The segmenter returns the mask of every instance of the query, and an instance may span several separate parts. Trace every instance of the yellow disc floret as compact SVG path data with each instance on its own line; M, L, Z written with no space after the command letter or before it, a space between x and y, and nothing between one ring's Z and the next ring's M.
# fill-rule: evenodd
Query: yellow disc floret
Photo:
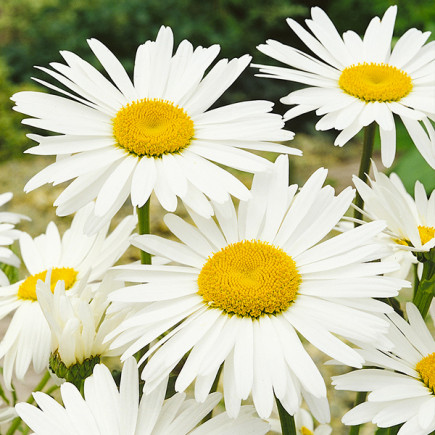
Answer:
M425 385L435 393L435 352L428 355L418 362L415 369L416 369Z
M434 227L422 226L418 226L419 235L420 235L421 242L423 245L431 240L435 237L435 229Z
M305 426L302 426L300 430L301 430L301 434L304 435L313 435L313 432Z
M23 281L19 287L18 292L18 298L26 300L37 301L36 288L36 284L38 280L45 281L47 271L44 271L37 274L29 276L27 279ZM64 281L65 285L65 290L68 290L75 284L78 272L72 268L53 268L51 274L51 290L53 293L57 282L60 280Z
M281 249L262 241L254 240L250 241L246 240L229 245L210 256L200 272L198 279L199 294L210 307L220 309L226 313L246 317L257 318L265 314L277 314L287 309L296 298L301 279L294 260Z
M177 153L181 151L189 145L194 135L194 125L192 120L183 109L168 101L164 101L160 99L143 99L128 104L121 108L113 119L113 134L119 146L132 153L140 157L144 156L151 157L160 157L165 154L172 153Z
M411 78L406 72L388 64L362 63L345 68L342 72L339 79L339 86L346 93L366 102L388 102L399 101L410 93L413 87Z

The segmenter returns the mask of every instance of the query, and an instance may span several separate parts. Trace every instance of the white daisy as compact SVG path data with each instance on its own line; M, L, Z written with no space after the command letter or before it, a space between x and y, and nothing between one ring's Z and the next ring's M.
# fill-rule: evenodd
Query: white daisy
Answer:
M11 389L11 380L14 370L17 378L22 380L31 363L38 374L47 367L50 350L51 333L37 299L36 290L37 281L46 277L47 270L51 269L51 283L53 290L58 280L63 280L68 291L74 293L79 287L83 280L91 282L101 279L106 270L116 262L129 245L128 238L136 223L136 217L131 216L124 219L107 238L108 225L93 236L88 236L83 233L83 228L94 204L90 204L75 215L70 228L60 237L57 227L53 222L48 224L46 233L33 239L24 232L19 239L22 258L30 275L26 279L0 289L0 319L13 312L15 312L0 346L0 357L4 357L4 376L7 387Z
M364 202L364 214L373 220L384 220L387 224L386 232L391 238L396 248L418 252L429 252L435 245L435 190L428 198L423 184L417 181L415 185L415 200L409 195L399 177L393 173L388 177L384 174L379 172L373 163L374 181L369 178L370 186L365 183L357 177L353 175L353 181Z
M261 52L290 66L290 68L260 65L260 76L298 82L310 87L293 92L280 100L285 104L296 105L283 116L288 120L306 112L315 111L321 118L316 125L317 130L341 129L334 145L343 146L364 127L374 122L378 124L380 129L382 161L385 166L390 167L395 157L396 139L394 115L398 115L402 120L416 146L429 165L435 168L435 134L428 118L435 119L435 76L434 72L435 50L435 40L424 45L431 33L411 28L397 42L391 52L391 45L397 7L391 5L381 20L377 17L372 19L362 40L354 31L346 31L341 38L334 25L322 9L316 7L311 10L312 19L307 19L306 23L312 34L292 19L287 20L290 27L310 50L314 53L315 57L273 40L257 47Z
M325 384L317 368L302 346L296 331L327 354L351 366L360 367L364 361L356 352L333 335L369 341L379 340L388 323L369 312L389 312L389 306L369 298L394 296L408 282L377 275L395 269L397 264L373 262L390 252L384 246L374 242L374 237L385 227L382 222L369 223L319 244L341 218L354 198L354 192L350 187L335 198L333 187L323 185L328 171L321 169L314 173L296 196L297 185L288 186L288 158L280 155L272 171L254 175L251 201L241 202L237 214L231 201L214 205L220 229L213 219L206 219L191 211L191 216L198 228L193 227L174 215L167 215L164 222L183 243L166 240L156 236L139 236L131 242L144 250L167 258L182 265L153 266L131 265L117 267L117 278L132 282L146 283L112 292L109 298L122 304L129 303L136 306L136 310L110 337L120 334L113 342L114 347L133 342L123 356L131 355L172 327L179 325L155 346L150 349L150 358L141 375L147 382L145 392L150 392L180 361L186 353L190 353L177 379L176 391L184 391L195 378L195 394L198 401L204 400L222 363L226 409L231 416L237 416L241 401L252 392L255 407L262 418L268 418L272 410L275 395L291 415L299 408L302 394L319 422L327 422L329 415Z
M300 408L294 416L296 435L329 435L332 433L332 429L330 425L324 424L318 425L314 430L313 418L309 412L302 408ZM280 421L278 418L268 419L268 420L271 425L271 430L272 434L276 433L281 434L282 432Z
M310 413L302 408L295 414L295 422L296 430L298 431L298 435L329 435L333 432L331 426L324 424L318 426L314 429L313 419Z
M219 393L210 394L202 404L192 400L186 400L185 394L177 394L165 401L166 382L162 382L150 395L143 395L139 401L139 385L137 365L133 357L124 363L119 391L107 367L103 365L95 366L93 376L86 379L84 389L84 399L75 386L65 382L61 387L63 407L51 397L43 393L34 393L34 398L40 409L26 403L17 403L16 408L19 415L37 435L44 435L61 433L67 435L228 435L262 435L268 432L269 425L255 416L253 407L245 406L237 420L230 419L226 414L221 414L201 425L200 421L218 404L221 397Z
M109 303L107 296L110 292L119 287L119 283L116 283L108 278L103 280L96 291L92 291L91 286L86 286L78 293L72 295L66 294L64 281L57 281L53 293L51 286L51 270L49 270L46 277L46 281L39 280L36 285L36 291L38 302L51 330L51 345L50 368L59 378L63 378L70 382L79 384L84 379L92 374L93 367L101 361L105 362L109 357L120 356L121 352L109 351L110 342L103 343L105 336L121 323L124 317L123 312L112 315L105 313Z
M435 384L435 342L415 305L408 303L406 307L409 324L395 312L388 314L390 325L388 336L395 346L392 351L381 351L372 346L364 345L359 353L366 360L366 364L377 368L358 370L344 375L333 377L333 385L340 390L365 391L370 392L365 403L360 404L346 414L342 420L344 424L355 425L371 421L381 427L389 427L404 423L397 435L423 435L431 433L435 430L435 396L434 392Z
M177 204L177 196L202 215L210 216L212 209L204 195L220 203L226 200L230 194L245 200L250 193L239 180L208 160L248 172L263 171L271 165L269 161L242 149L275 151L280 153L301 154L299 150L268 141L285 141L293 138L293 133L282 130L284 124L281 116L269 113L274 105L267 101L251 101L234 104L207 111L249 64L251 57L246 55L238 59L219 61L204 78L204 73L219 53L219 46L193 48L187 40L183 41L173 56L173 35L170 28L162 26L155 41L148 41L137 49L133 83L118 60L102 43L94 39L88 40L88 44L112 80L113 84L87 62L70 52L60 52L68 65L51 63L53 70L40 68L74 93L67 92L41 80L37 81L67 96L68 98L36 92L21 92L11 97L16 103L16 110L34 118L22 121L32 126L60 133L56 136L29 135L40 144L27 151L36 154L51 154L64 157L41 171L27 183L25 190L29 191L49 182L58 183L76 178L55 201L58 215L68 215L96 197L95 216L101 219L113 216L130 195L133 206L143 207L153 190L164 209L174 211Z
M23 219L29 220L29 218L23 215L11 212L0 211L0 263L2 263L16 267L19 267L20 261L18 257L8 248L5 246L10 246L19 236L21 232L14 228L14 225ZM1 207L11 200L13 196L11 192L0 194L0 207ZM5 273L0 268L0 286L9 285L9 281Z

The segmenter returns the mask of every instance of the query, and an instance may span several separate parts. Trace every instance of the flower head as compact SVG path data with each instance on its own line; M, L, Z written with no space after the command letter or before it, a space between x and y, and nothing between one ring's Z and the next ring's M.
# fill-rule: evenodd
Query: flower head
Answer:
M122 352L109 351L110 342L103 343L105 336L117 326L123 318L123 312L112 314L105 313L109 304L107 295L116 288L115 283L110 278L104 279L94 291L84 281L81 291L70 296L65 290L65 281L58 281L52 293L50 282L51 269L47 274L45 282L39 280L36 286L36 290L38 302L51 330L51 345L50 368L56 375L78 385L87 377L91 375L93 367L105 358L119 356Z
M76 178L56 200L57 212L61 216L70 214L96 197L93 223L89 222L88 229L93 232L100 223L112 217L130 195L133 206L143 207L153 190L165 210L175 211L178 196L188 205L202 215L209 216L213 211L205 196L220 203L228 199L230 194L245 200L250 193L240 181L210 161L248 172L262 171L271 166L270 161L242 150L265 150L283 153L300 154L299 150L269 142L291 140L294 133L282 130L283 124L281 116L269 113L274 105L267 101L249 101L208 110L245 69L251 59L249 55L231 61L221 60L204 76L205 72L219 53L219 46L193 48L187 40L183 41L173 55L173 35L170 28L162 26L155 41L148 41L137 49L133 83L115 56L100 42L93 38L87 42L113 82L108 80L91 65L71 52L60 52L68 65L52 63L53 70L40 68L71 91L65 91L43 81L37 81L64 94L69 98L34 92L22 92L13 96L17 110L32 117L24 123L61 134L48 137L29 135L40 144L27 152L65 156L40 172L27 183L25 190L29 191L49 182L58 183Z
M310 50L314 53L315 57L270 39L257 49L291 67L289 68L259 65L261 76L298 82L310 86L306 89L298 90L281 99L282 103L294 105L283 117L288 120L307 112L314 111L321 117L316 126L317 130L341 129L334 145L343 146L364 127L374 122L379 125L380 130L382 161L385 166L390 167L395 157L396 141L394 114L400 117L419 151L431 167L435 168L435 132L429 120L435 118L435 76L432 71L435 58L435 41L425 44L431 33L410 28L397 42L391 51L391 45L397 7L392 5L381 19L373 17L362 39L354 31L346 31L342 38L325 12L318 7L312 8L311 19L305 20L311 34L291 18L287 20L290 27Z
M61 433L68 435L140 435L144 434L155 435L175 434L180 435L220 435L224 434L241 435L249 434L256 435L263 435L268 432L269 425L254 415L253 408L249 406L244 407L237 420L231 419L225 414L220 414L202 425L201 421L218 403L221 397L220 393L214 393L208 396L204 403L198 403L193 400L186 400L186 395L179 393L164 401L167 382L163 382L149 395L143 395L139 402L139 388L137 365L133 357L124 363L119 391L107 367L103 365L95 366L93 375L85 380L84 391L84 399L75 386L67 382L60 387L64 408L58 402L44 393L34 393L34 398L40 409L26 403L16 404L17 413L37 435Z
M417 181L415 185L415 200L409 195L399 177L393 172L389 177L378 171L375 165L373 165L374 175L374 180L369 179L370 186L357 177L353 176L354 183L364 202L364 212L371 220L384 220L387 224L386 230L397 249L411 250L415 252L427 252L435 247L435 190L428 199L423 184Z
M33 239L26 233L22 234L19 241L22 258L29 273L27 278L11 285L0 288L0 316L3 317L10 313L14 314L4 337L0 344L0 357L4 357L4 378L9 389L14 369L18 378L22 380L32 361L35 372L40 372L47 366L50 353L51 333L38 301L36 287L38 280L45 281L49 269L51 273L51 291L55 289L57 282L62 281L67 293L74 294L85 284L95 285L103 276L107 269L114 264L129 246L128 238L136 224L136 217L130 216L124 219L112 233L107 236L108 224L92 237L84 234L84 225L92 210L93 204L89 204L75 215L70 227L61 238L56 225L52 222L48 224L46 233Z
M385 227L381 221L367 224L321 243L340 220L352 201L355 192L349 188L336 197L332 187L323 185L328 171L321 169L314 173L297 194L298 185L288 186L288 158L280 156L272 171L254 175L251 201L241 202L237 213L232 202L214 205L219 227L213 219L205 219L190 210L197 229L174 215L166 215L165 222L182 243L166 240L152 235L136 237L132 243L148 252L165 257L178 265L153 266L131 265L117 267L117 278L140 284L111 292L112 306L128 303L135 309L110 336L113 348L131 343L124 356L131 355L173 327L177 327L151 348L147 356L152 355L142 373L147 393L177 365L186 353L190 353L176 381L176 391L184 391L194 379L196 400L204 400L222 363L224 392L227 413L237 416L241 401L252 394L255 407L263 419L271 414L275 395L291 415L298 409L303 395L319 421L326 422L329 418L326 390L322 377L300 341L297 331L315 346L334 358L356 367L362 366L363 358L332 334L365 341L382 340L382 333L386 331L387 323L370 312L389 311L389 306L369 298L394 296L408 282L377 275L396 268L396 263L372 262L391 252L375 241L375 236Z
M435 342L425 324L418 310L412 303L407 303L408 324L404 319L394 312L389 314L390 326L388 337L394 344L394 348L389 351L377 349L373 346L364 345L359 352L369 365L376 368L357 370L344 375L333 377L333 385L340 390L365 391L370 392L365 403L360 404L346 414L342 420L344 424L353 425L371 421L381 427L390 427L404 423L397 435L426 435L435 430L435 395L434 391L435 383Z

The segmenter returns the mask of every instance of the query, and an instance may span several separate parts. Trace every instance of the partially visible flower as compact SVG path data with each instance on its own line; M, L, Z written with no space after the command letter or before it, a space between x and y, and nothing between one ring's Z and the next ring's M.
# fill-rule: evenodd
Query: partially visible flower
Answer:
M415 185L415 200L408 194L399 177L393 173L389 177L378 171L373 163L374 180L369 179L370 186L361 180L357 176L353 176L353 181L364 202L364 214L372 220L383 220L388 224L385 232L389 235L396 248L418 252L429 252L435 245L435 189L428 198L423 184L417 181Z
M8 248L5 246L9 246L20 236L20 231L16 230L14 227L20 220L25 219L29 220L29 218L23 215L17 213L1 211L0 214L0 263L2 263L16 267L19 267L20 263L19 258ZM11 192L0 194L0 207L4 205L11 200L12 196L13 196ZM0 268L0 286L4 286L9 285L9 281L5 273Z
M153 191L165 210L175 211L178 196L201 215L209 216L213 211L205 196L222 204L231 195L246 200L250 193L237 178L210 161L248 172L265 171L271 164L268 160L243 150L260 150L301 155L299 150L271 142L291 140L294 134L283 130L284 123L281 116L271 113L273 104L267 101L248 101L208 110L250 63L251 57L246 55L238 59L221 60L204 76L206 71L219 53L219 46L193 48L187 40L183 40L173 56L173 36L171 28L162 26L155 41L148 41L138 48L135 61L133 83L115 56L99 40L91 39L87 42L113 83L106 79L98 70L76 55L65 51L60 52L67 64L51 63L53 70L40 68L71 91L66 91L41 80L37 81L67 96L68 98L37 92L21 92L11 97L16 103L15 110L33 117L22 122L30 125L61 134L56 136L29 135L40 144L27 151L35 154L54 155L63 157L34 176L24 188L29 191L51 181L56 184L76 178L55 201L60 217L69 214L96 198L93 223L88 223L89 232L98 227L98 221L110 220L130 195L133 206L143 206Z
M100 362L104 362L108 358L121 355L122 351L109 351L110 342L102 343L106 335L119 325L124 316L122 311L115 314L106 313L109 302L107 298L108 293L120 286L109 278L103 280L96 290L92 291L91 286L84 286L83 290L78 293L70 295L66 293L64 281L58 281L53 293L51 287L50 270L44 282L39 280L36 286L36 290L38 302L51 330L51 345L50 368L57 376L78 385L86 378L92 374L93 367Z
M11 389L11 380L14 370L17 378L22 380L32 362L35 370L39 373L47 367L50 350L51 333L37 299L36 286L38 280L45 280L47 272L51 268L51 287L53 291L59 280L63 281L67 291L73 293L81 286L83 278L90 283L98 282L104 274L119 258L129 246L128 238L136 224L136 217L131 216L124 219L111 234L107 235L108 225L92 236L85 235L83 227L94 205L90 204L75 215L70 227L61 238L56 225L52 222L48 224L46 233L33 239L26 233L22 233L19 240L22 258L30 275L26 279L0 289L0 319L10 313L15 312L4 337L0 344L0 357L4 357L4 377L7 387Z
M332 427L326 424L322 424L318 426L314 430L314 425L312 416L309 412L302 408L295 414L295 425L299 435L330 435L332 432Z
M425 435L431 433L435 430L435 342L424 322L417 308L411 303L407 303L406 308L409 324L395 312L388 314L390 321L388 337L394 344L394 348L390 351L380 350L366 344L362 345L362 349L358 351L365 360L367 365L378 368L358 370L339 376L333 377L333 385L339 390L346 390L370 392L367 397L367 401L357 406L345 414L342 420L345 425L356 425L371 421L379 427L390 427L404 423L397 435Z
M103 365L95 366L93 375L84 381L84 399L75 386L67 382L60 387L64 408L52 397L40 392L34 393L35 400L41 409L26 403L16 404L16 411L29 427L38 435L54 434L75 435L229 435L262 435L268 433L269 425L255 416L254 408L250 406L243 407L238 419L230 419L224 412L203 424L199 423L219 402L221 398L220 393L212 393L202 404L191 399L186 401L186 395L179 393L164 401L167 382L163 382L149 395L143 395L139 402L139 387L137 365L134 358L129 358L124 364L119 391L107 367Z
M309 412L302 408L301 407L294 417L296 432L297 435L329 435L333 432L331 426L327 424L323 424L319 425L314 429L313 417ZM271 425L271 433L274 434L282 434L281 424L279 418L267 419Z
M425 44L431 33L411 28L400 38L391 51L392 37L397 10L397 6L390 6L381 20L377 17L372 19L362 39L354 31L347 31L341 37L325 12L317 6L311 9L311 19L305 20L312 34L291 18L286 22L307 47L313 52L314 57L297 49L272 40L258 47L261 52L290 66L290 68L260 65L260 76L298 82L310 87L293 92L280 100L285 104L296 105L283 116L286 121L307 112L315 111L321 118L316 125L317 130L341 129L334 145L343 146L363 128L374 122L378 124L380 132L382 161L385 167L390 167L395 157L396 143L396 132L394 115L398 115L402 120L417 148L429 165L435 169L435 133L429 119L435 120L435 76L434 71L435 41Z
M177 265L157 266L133 265L117 266L115 274L121 280L140 283L111 293L112 306L129 303L133 310L123 323L109 335L115 347L131 344L123 356L130 356L171 328L176 327L149 350L151 356L142 373L147 394L189 353L175 384L176 391L184 391L194 380L196 400L204 400L222 364L225 405L230 416L237 416L242 401L252 393L254 405L262 419L271 416L275 395L289 413L294 414L299 408L303 396L319 422L329 421L329 411L324 382L316 366L302 345L297 332L322 351L346 364L359 367L365 362L354 350L333 335L372 342L382 340L388 323L373 313L390 311L391 307L370 298L395 296L402 286L409 286L409 282L378 275L398 268L396 263L375 262L390 253L389 249L375 240L386 225L382 222L369 223L322 242L341 219L352 202L354 191L350 187L337 196L331 186L323 186L328 172L324 169L317 170L299 191L297 185L288 186L288 157L279 156L272 171L254 175L251 200L240 203L237 213L232 202L214 205L218 224L212 219L205 219L191 211L191 216L197 228L170 214L165 217L165 223L183 243L175 242L151 235L136 237L132 243L144 250L168 258Z

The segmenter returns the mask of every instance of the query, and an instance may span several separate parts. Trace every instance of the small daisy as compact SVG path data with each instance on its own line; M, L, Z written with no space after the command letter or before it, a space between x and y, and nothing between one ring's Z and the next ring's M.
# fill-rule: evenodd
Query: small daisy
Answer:
M332 433L332 429L330 425L324 424L318 425L315 430L314 427L313 418L309 412L302 408L300 408L297 412L294 417L296 432L297 435L329 435ZM279 419L274 418L268 420L271 425L271 433L274 434L276 433L281 434L282 432L280 421Z
M84 279L94 282L102 278L103 274L114 264L129 246L128 238L136 223L136 218L132 216L125 218L107 238L108 225L93 236L88 236L83 233L83 227L94 205L90 204L75 215L70 227L61 238L54 222L48 224L46 233L33 239L24 232L19 238L21 254L29 275L26 279L0 289L0 319L13 312L13 316L6 333L0 344L0 357L4 357L4 376L7 387L11 389L11 380L14 370L18 379L23 379L32 361L36 372L40 372L47 367L50 350L51 333L37 299L36 284L38 280L44 280L48 269L51 269L51 284L53 291L58 280L64 281L66 290L73 293L78 289Z
M34 398L40 409L26 403L20 403L16 405L17 412L24 421L37 435L56 434L61 433L65 435L233 435L262 435L268 433L269 425L255 416L253 407L245 406L236 421L223 413L201 425L201 421L219 402L221 397L220 393L213 393L201 404L193 400L186 400L185 394L176 394L165 401L166 382L162 382L150 395L143 395L139 402L139 383L137 365L134 358L129 358L124 364L119 391L107 367L103 365L95 366L93 375L85 380L84 399L76 387L69 383L64 383L61 388L63 407L51 397L43 393L34 393Z
M298 431L298 435L329 435L333 432L331 426L324 424L317 426L315 430L312 416L309 412L302 408L295 414L295 422L296 430Z
M395 312L388 314L390 325L388 336L395 346L392 351L382 351L365 344L359 353L366 360L366 364L377 368L357 370L344 375L333 377L333 385L339 390L366 391L370 392L365 403L360 404L346 414L342 420L344 424L355 425L371 421L381 427L389 427L404 423L397 435L423 435L431 433L435 430L435 396L434 392L435 384L435 342L425 324L417 308L411 303L407 303L406 307L409 324Z
M108 297L116 303L136 305L136 310L109 337L116 336L113 347L132 343L123 356L130 356L172 327L179 326L149 350L151 357L142 373L147 394L177 365L186 353L190 353L177 379L176 391L184 391L195 378L195 396L200 402L206 397L222 363L226 409L230 416L236 416L242 401L252 392L255 407L262 418L269 417L276 396L289 413L294 414L299 407L303 395L318 421L325 422L330 419L325 385L317 368L303 347L296 331L327 354L351 366L361 367L363 358L332 334L371 342L382 339L388 323L370 312L389 312L389 306L369 298L394 296L407 282L378 275L398 267L395 263L373 262L390 253L386 247L375 242L374 238L384 227L384 223L376 222L364 225L321 243L346 212L355 193L350 187L336 197L332 187L323 185L328 171L321 169L314 173L296 196L298 185L288 186L288 158L280 155L272 171L254 175L252 197L248 202L241 202L237 214L231 201L224 204L214 204L219 227L213 219L205 219L190 211L197 229L174 215L168 214L164 220L170 229L183 243L163 239L152 235L136 237L132 243L142 249L167 258L180 265L154 266L133 265L117 267L116 276L125 281L145 283L115 291Z
M46 183L52 182L56 184L76 178L55 201L59 216L69 215L96 197L95 216L101 219L111 218L130 195L133 206L143 207L153 190L164 209L174 212L178 196L201 215L210 216L212 208L204 195L220 203L224 202L230 194L245 200L250 193L239 180L210 161L248 172L263 171L271 165L269 161L242 149L261 150L300 155L298 150L268 141L285 141L293 138L293 133L282 130L284 124L281 116L269 113L274 105L267 101L248 101L208 110L249 64L251 57L246 55L238 59L219 61L204 78L205 72L219 53L219 46L193 48L187 40L183 41L173 55L173 35L170 27L162 27L155 41L148 41L137 49L133 83L116 57L100 41L89 39L88 44L113 82L109 81L91 65L71 52L60 52L67 64L51 63L53 70L40 68L73 92L68 92L41 80L37 81L69 98L36 92L21 92L13 96L16 110L32 117L23 123L61 134L48 137L29 135L40 144L27 151L31 153L64 157L41 171L27 183L25 190L30 191Z
M316 7L311 10L312 19L306 20L310 33L292 19L287 20L290 27L310 50L314 53L315 57L273 40L257 47L261 52L290 66L291 68L259 65L261 76L306 84L308 88L293 92L280 100L285 104L296 105L283 116L287 121L306 112L314 111L321 117L316 126L317 130L341 129L334 145L343 146L364 127L374 122L379 125L380 130L382 161L385 167L390 167L395 157L396 141L394 114L400 117L419 151L431 167L435 168L435 139L434 130L428 118L435 119L435 76L434 71L435 41L425 44L430 35L413 28L407 31L397 42L391 52L391 45L397 7L391 5L381 20L377 17L372 19L362 40L354 31L346 31L341 38L334 25L322 9Z
M36 291L38 302L51 330L51 345L50 368L59 378L63 378L78 385L87 377L92 374L93 367L101 361L105 362L109 357L120 356L121 352L109 351L110 342L103 343L105 336L119 325L124 316L122 312L115 315L105 313L109 303L107 297L108 293L119 287L119 283L115 283L108 278L103 280L96 291L92 291L90 286L84 286L83 290L73 295L67 294L65 290L65 281L57 281L53 293L51 287L51 270L49 270L46 277L46 281L39 280L36 285Z
M19 267L20 261L18 257L8 248L5 246L9 246L20 236L20 232L13 227L22 219L31 220L27 217L20 214L10 212L0 211L0 263L2 263L16 267ZM11 200L13 195L10 191L6 193L0 194L0 207L4 205ZM0 268L0 286L4 286L9 285L9 281L5 273Z
M393 173L388 177L384 174L379 172L373 163L374 181L369 178L370 186L365 183L357 177L353 175L353 181L364 202L364 214L372 220L384 220L387 224L386 234L388 233L397 248L417 252L429 252L435 245L435 189L428 199L423 184L417 181L415 185L415 200L408 194L399 177Z

